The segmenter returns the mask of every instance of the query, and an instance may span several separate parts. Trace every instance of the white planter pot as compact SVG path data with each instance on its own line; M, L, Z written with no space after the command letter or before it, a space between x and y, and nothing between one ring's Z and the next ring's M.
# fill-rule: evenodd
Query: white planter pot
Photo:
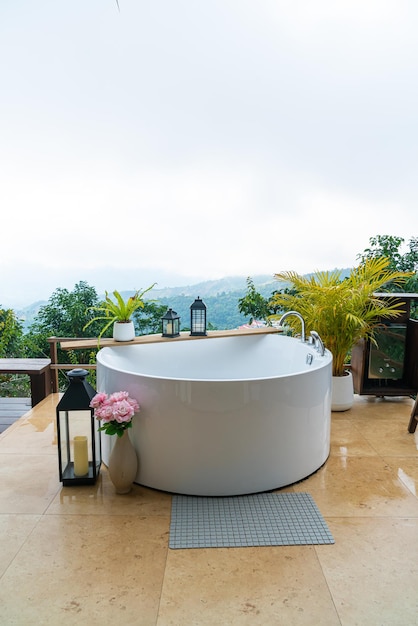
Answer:
M130 341L134 339L135 335L135 330L133 320L128 322L114 322L113 329L113 337L115 341Z
M354 398L354 392L352 374L347 371L345 375L340 377L332 376L332 398L331 411L344 411L348 410L353 406Z

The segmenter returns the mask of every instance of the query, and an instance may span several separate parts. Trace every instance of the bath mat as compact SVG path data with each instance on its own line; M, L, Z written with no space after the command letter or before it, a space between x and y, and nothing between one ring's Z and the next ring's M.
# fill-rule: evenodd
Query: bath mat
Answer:
M312 497L306 493L263 493L247 496L215 497L181 496L173 496L170 529L169 548L174 549L216 547L234 547L333 544L334 540Z

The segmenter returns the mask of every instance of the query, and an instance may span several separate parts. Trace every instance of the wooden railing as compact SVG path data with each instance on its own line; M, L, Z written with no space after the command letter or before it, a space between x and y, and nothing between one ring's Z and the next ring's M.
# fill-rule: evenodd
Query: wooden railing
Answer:
M87 369L96 369L96 364L64 364L58 363L58 354L57 345L60 344L63 350L92 349L99 347L97 338L79 338L57 337L49 337L48 341L50 345L51 371L51 381L52 391L56 393L59 389L58 380L58 370L70 370L76 367ZM239 329L212 331L208 331L206 336L191 336L189 332L182 332L179 336L172 338L163 337L159 334L136 336L129 344L144 344L164 342L172 342L188 340L198 340L223 337L230 337L240 335L249 335L278 333L282 332L282 328L268 327L261 328ZM100 340L100 347L113 346L120 346L122 342L117 342L112 339L105 338Z
M96 370L96 364L82 364L58 363L58 346L61 342L70 341L74 343L81 341L86 341L86 338L58 337L53 336L48 338L48 343L50 344L51 374L51 390L54 394L59 391L58 374L59 370L70 370L76 368L91 369ZM97 339L93 339L91 340L97 343Z

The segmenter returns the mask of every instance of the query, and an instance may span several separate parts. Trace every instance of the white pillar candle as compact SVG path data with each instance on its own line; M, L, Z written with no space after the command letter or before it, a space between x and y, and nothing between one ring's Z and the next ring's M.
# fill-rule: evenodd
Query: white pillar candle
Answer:
M89 466L88 459L87 436L74 436L74 476L84 476L88 474Z

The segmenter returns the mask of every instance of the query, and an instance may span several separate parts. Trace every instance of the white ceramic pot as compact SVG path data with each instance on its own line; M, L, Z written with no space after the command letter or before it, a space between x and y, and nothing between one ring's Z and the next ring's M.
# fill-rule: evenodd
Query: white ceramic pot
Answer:
M344 376L338 377L332 376L332 396L331 411L344 411L348 410L353 406L354 398L354 394L353 381L351 372L347 371Z
M115 341L132 341L135 337L135 330L133 320L128 322L114 322L113 329L113 337Z

